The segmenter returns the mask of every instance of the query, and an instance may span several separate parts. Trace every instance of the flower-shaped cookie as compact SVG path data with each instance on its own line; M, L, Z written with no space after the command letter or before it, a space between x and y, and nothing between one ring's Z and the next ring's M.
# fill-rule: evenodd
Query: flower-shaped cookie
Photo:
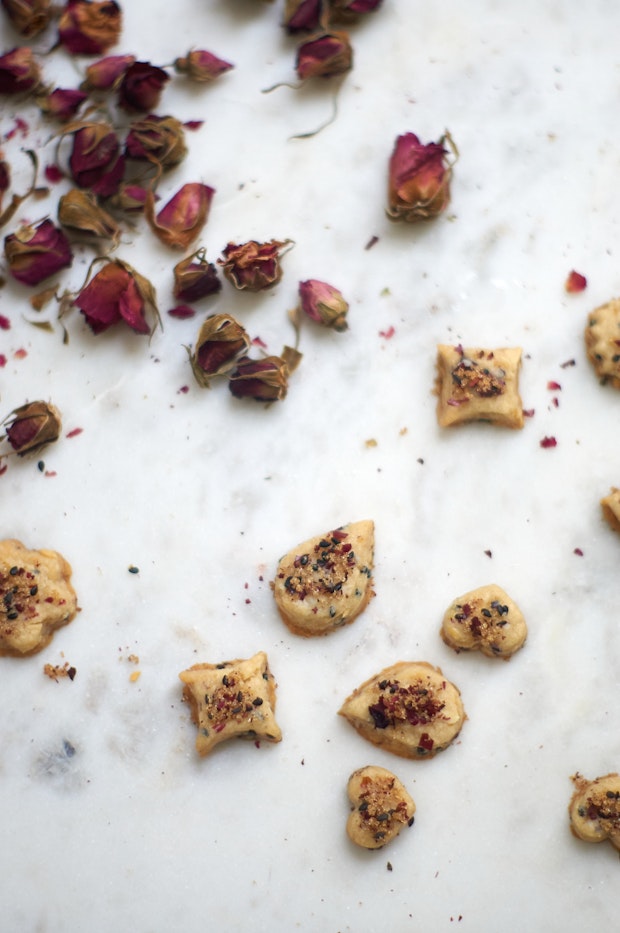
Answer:
M398 778L387 769L370 765L354 771L348 782L347 791L351 805L351 810L346 827L347 833L352 842L366 849L379 849L396 837L405 826L412 826L414 821L415 802Z
M524 617L516 604L499 586L492 584L471 591L458 598L453 602L444 615L440 631L441 636L445 643L456 651L480 650L485 656L502 658L508 660L525 642L527 635L527 627Z
M522 402L519 394L518 381L522 352L520 348L501 348L497 349L465 348L461 346L439 345L437 355L437 373L435 390L438 396L437 417L440 426L447 427L473 421L485 421L515 429L523 427L524 421Z
M283 737L274 716L276 683L269 669L267 655L262 651L248 659L238 659L215 664L199 663L180 673L179 677L183 683L183 699L189 703L192 719L198 728L195 748L201 756L205 756L218 744L234 737L249 738L277 743Z
M590 781L578 773L571 778L576 787L569 804L569 815L571 831L576 837L588 842L597 843L608 839L615 848L620 850L620 775L614 772Z
M620 388L620 299L612 299L607 303L597 308L589 314L585 331L585 342L587 355L596 373L603 383L609 382L616 388Z
M609 494L601 500L601 505L603 516L613 530L620 533L620 488L612 487Z
M351 694L343 704L339 712L365 739L402 757L413 759L431 758L450 744L460 731L466 717L458 688L445 679L440 669L425 662L398 662L367 680Z
M56 629L70 622L77 613L77 596L70 582L72 570L68 562L56 551L46 549L38 550L29 550L17 539L0 540L0 655L26 656L36 653L49 643Z

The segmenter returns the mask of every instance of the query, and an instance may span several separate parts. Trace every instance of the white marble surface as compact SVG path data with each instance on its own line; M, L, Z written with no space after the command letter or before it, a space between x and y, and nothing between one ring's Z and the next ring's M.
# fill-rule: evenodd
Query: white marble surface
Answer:
M2 931L240 931L550 931L612 930L617 913L618 856L609 845L589 846L570 837L566 812L575 770L592 777L620 768L620 643L617 629L620 541L602 521L598 501L620 478L617 391L599 385L585 357L582 337L587 311L618 293L618 7L616 3L494 2L428 4L394 0L352 32L356 67L341 83L337 120L313 139L288 139L321 123L331 110L330 86L260 93L293 73L294 43L279 29L280 4L234 0L125 2L125 34L119 48L161 65L196 44L233 61L237 69L206 90L167 88L158 112L207 122L189 138L189 159L161 185L165 195L185 180L202 180L218 190L201 242L214 260L229 240L293 238L281 285L261 297L235 294L228 285L189 322L168 319L151 341L114 331L93 338L76 312L66 321L70 339L31 327L27 290L8 283L0 293L0 307L13 326L0 334L2 410L7 412L27 398L50 398L63 411L65 431L84 429L45 451L46 477L34 459L12 460L0 481L3 535L60 551L72 562L82 613L42 654L25 660L2 659L0 914ZM191 343L205 313L233 312L275 352L294 338L286 317L301 278L331 280L352 303L346 335L303 327L303 360L284 402L268 408L234 401L224 386L202 391L192 381L183 344ZM268 584L279 556L298 540L359 517L376 520L376 598L354 625L322 641L300 641L279 622ZM368 746L336 713L343 699L364 678L400 659L430 661L460 686L469 718L456 745L430 762L406 762ZM279 684L277 714L285 739L277 746L230 743L202 761L194 753L195 730L180 697L179 671L195 662L248 656L265 649ZM481 425L441 432L436 423L432 387L438 342L523 346L522 398L535 414L518 433ZM387 159L396 135L409 130L430 141L449 128L459 148L450 214L425 227L392 226L384 216ZM498 582L520 604L530 624L529 642L509 664L450 652L437 636L442 613L453 597L485 582ZM347 777L370 762L394 769L417 801L416 825L381 852L354 851L345 835ZM171 306L172 255L140 226L117 251L155 283L162 312ZM5 143L5 154L17 164L22 144L53 155L48 129L34 122L27 139ZM77 678L56 683L43 676L43 663L74 664ZM572 267L588 276L586 292L567 296L563 282ZM93 254L84 248L63 282L77 287ZM20 218L54 214L49 202L23 205ZM13 126L17 108L9 103L2 119L3 134ZM61 76L61 56L52 57L45 74ZM538 446L545 434L558 438L555 450Z

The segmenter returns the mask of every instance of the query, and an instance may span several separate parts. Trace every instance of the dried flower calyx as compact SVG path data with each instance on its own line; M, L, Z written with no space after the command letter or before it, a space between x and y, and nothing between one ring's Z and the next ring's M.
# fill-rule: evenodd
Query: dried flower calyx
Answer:
M155 291L151 283L128 264L119 259L110 260L100 259L94 261L106 263L72 301L80 309L93 333L98 334L106 330L116 323L123 322L136 333L142 335L151 335L153 328L149 319L155 317L159 322L159 312L157 307Z
M60 197L58 207L58 220L62 225L80 233L94 237L111 239L116 242L120 237L120 228L114 219L98 202L96 196L89 191L75 188Z
M69 242L63 231L56 227L51 220L46 219L35 225L23 225L16 232L5 237L4 252L12 276L23 284L33 286L50 277L62 269L71 266L73 256Z
M282 241L272 240L267 243L259 243L255 241L251 241L238 245L229 243L223 251L224 259L217 262L223 267L224 276L238 289L255 292L269 288L278 283L282 277L282 269L279 261L281 252L286 247L293 244L290 240Z
M57 440L61 431L61 417L59 411L51 404L41 401L34 401L23 405L13 410L3 422L6 439L16 453L20 456L39 450L44 446Z
M173 271L174 277L173 293L175 298L183 302L192 302L220 291L222 286L215 265L207 261L205 248L201 248L176 264Z
M387 215L390 219L414 222L431 219L443 212L449 204L451 175L457 151L450 134L446 132L437 143L423 144L415 134L407 133L398 137L395 143L389 164L388 199Z
M350 307L340 291L327 283L315 279L311 279L299 283L300 308L311 320L340 332L344 331L349 327L345 318Z
M209 387L211 378L230 372L241 355L247 353L250 346L250 340L246 331L231 315L217 314L208 317L201 326L193 353L188 350L190 362L194 376L200 386Z

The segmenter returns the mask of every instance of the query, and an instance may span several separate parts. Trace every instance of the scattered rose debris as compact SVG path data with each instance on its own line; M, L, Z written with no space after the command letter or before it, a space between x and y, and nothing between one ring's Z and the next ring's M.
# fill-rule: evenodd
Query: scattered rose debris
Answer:
M492 552L490 549L486 549L485 551L484 549L484 553L488 558L492 558Z
M365 440L365 446L368 448L373 448L378 446L378 443L376 439L372 438Z
M54 184L58 183L63 180L64 176L61 170L55 165L47 165L44 170L44 175L46 179L50 184Z
M6 330L10 329L11 325L11 324L10 320L6 317L4 315L0 314L0 329L5 330Z
M565 290L569 293L577 293L583 291L587 285L587 279L581 274L574 270L572 270L569 274L565 282Z
M392 863L389 860L386 865L387 870L391 872L393 869Z
M67 678L73 681L77 672L75 667L71 666L66 662L62 665L54 665L47 663L44 666L43 671L46 676L58 683L60 679Z
M584 552L581 548L577 547L575 547L573 551L574 554L578 556L584 556Z
M390 327L385 330L379 330L379 336L387 340L392 338L395 333L395 329L391 324Z
M523 409L523 416L529 418L533 417L535 413L535 409L531 408L533 409Z
M134 565L130 565L128 568L129 573L133 574L137 574L139 573L139 569L138 567Z
M83 428L77 427L68 432L66 435L67 438L72 438L77 436L83 432Z
M367 242L364 248L365 250L369 250L379 241L379 237L375 235L373 235Z
M548 381L547 384L547 389L553 391L560 391L562 388L561 384L555 381Z
M553 448L557 446L557 441L555 437L551 436L545 436L540 441L540 446L543 448Z
M570 359L560 364L560 368L566 368L571 367L576 365L576 360L574 359Z
M190 305L181 304L169 309L167 313L170 317L182 320L191 318L195 316L196 312Z

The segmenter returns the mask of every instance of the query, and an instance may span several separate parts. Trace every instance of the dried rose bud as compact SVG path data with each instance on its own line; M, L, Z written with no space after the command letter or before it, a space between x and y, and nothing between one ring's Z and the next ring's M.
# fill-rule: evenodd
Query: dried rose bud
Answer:
M1 0L1 4L16 31L27 38L31 38L43 31L48 25L52 16L51 5L51 0Z
M81 311L94 334L99 334L118 322L124 321L135 333L142 335L150 335L152 329L147 317L154 315L159 321L159 313L157 307L155 293L151 283L128 264L120 260L106 261L103 267L81 291L73 302Z
M284 399L287 393L289 372L287 364L280 356L268 356L261 360L253 360L246 356L240 359L229 380L229 389L236 398L250 398L258 401L271 402Z
M176 58L174 65L175 70L178 74L182 74L194 81L201 83L209 82L235 67L230 63L205 50L192 50L185 56Z
M290 244L290 240L284 241L273 240L267 243L259 243L255 241L251 241L238 245L230 243L223 249L224 260L218 260L218 264L222 265L225 276L237 289L255 292L272 287L279 282L282 276L282 270L279 260L280 251Z
M109 202L112 207L116 209L131 213L143 212L150 190L140 185L128 183L120 184L119 189L115 195L111 197ZM155 201L160 200L156 194L154 197Z
M212 187L199 183L186 183L155 216L154 207L154 195L149 192L145 206L145 216L152 230L163 243L174 248L187 249L192 241L199 235L207 220L214 191Z
M57 88L51 92L38 95L36 99L37 104L43 113L62 122L66 122L74 118L82 104L87 98L87 94L79 90Z
M88 188L94 193L102 197L109 197L118 191L124 172L124 159L120 152L120 146L117 136L110 126L104 123L94 122L82 125L74 134L72 151L68 162L73 180L80 188Z
M129 66L123 75L118 87L118 102L120 107L131 112L148 112L154 110L159 102L164 85L171 79L163 69L146 62L138 61Z
M217 314L208 317L201 326L194 351L189 353L190 362L195 379L203 387L209 387L211 379L231 370L240 356L246 353L250 346L250 339L244 328L231 315Z
M357 16L373 12L381 6L383 0L332 0L333 4L333 13L336 18L340 18L348 20L356 18Z
M114 218L99 205L96 196L89 190L72 189L59 198L58 211L58 220L64 226L81 233L100 238L108 238L117 241L120 236L120 230Z
M136 60L134 55L127 55L109 56L91 64L86 69L85 78L81 85L81 89L85 91L107 91L113 89L128 69Z
M300 80L316 77L329 77L344 74L352 68L353 53L347 32L325 32L311 38L299 45L296 57L296 71Z
M122 14L119 5L113 0L104 0L100 2L88 0L69 0L62 13L58 25L59 41L70 54L79 55L99 55L106 51L119 40L122 23Z
M319 28L321 20L322 4L322 0L286 0L282 24L290 34L300 31L307 31L312 32Z
M172 116L159 116L152 114L132 124L125 142L125 155L132 159L149 161L158 165L165 171L179 164L187 154L183 124Z
M4 246L5 256L11 273L16 280L26 285L33 286L72 264L73 256L69 242L64 233L49 220L44 220L35 226L25 225L19 228L16 232L5 237Z
M206 250L202 248L179 262L174 268L174 284L173 293L175 298L185 302L193 302L212 294L219 292L221 288L221 282L218 277L215 265L206 261Z
M41 75L41 69L30 47L18 47L0 56L0 94L12 95L31 91L40 85Z
M413 222L434 218L447 208L450 200L450 185L452 165L448 161L448 152L443 143L448 140L454 154L456 149L447 133L438 143L423 144L414 133L407 133L397 138L389 163L388 207L387 212L389 219Z
M61 417L59 411L52 405L39 400L23 405L13 410L4 423L6 430L6 439L19 456L38 450L44 446L57 440L61 431Z
M300 306L303 312L309 317L316 322L340 332L345 331L348 326L346 319L349 306L339 290L324 282L312 279L299 283Z

